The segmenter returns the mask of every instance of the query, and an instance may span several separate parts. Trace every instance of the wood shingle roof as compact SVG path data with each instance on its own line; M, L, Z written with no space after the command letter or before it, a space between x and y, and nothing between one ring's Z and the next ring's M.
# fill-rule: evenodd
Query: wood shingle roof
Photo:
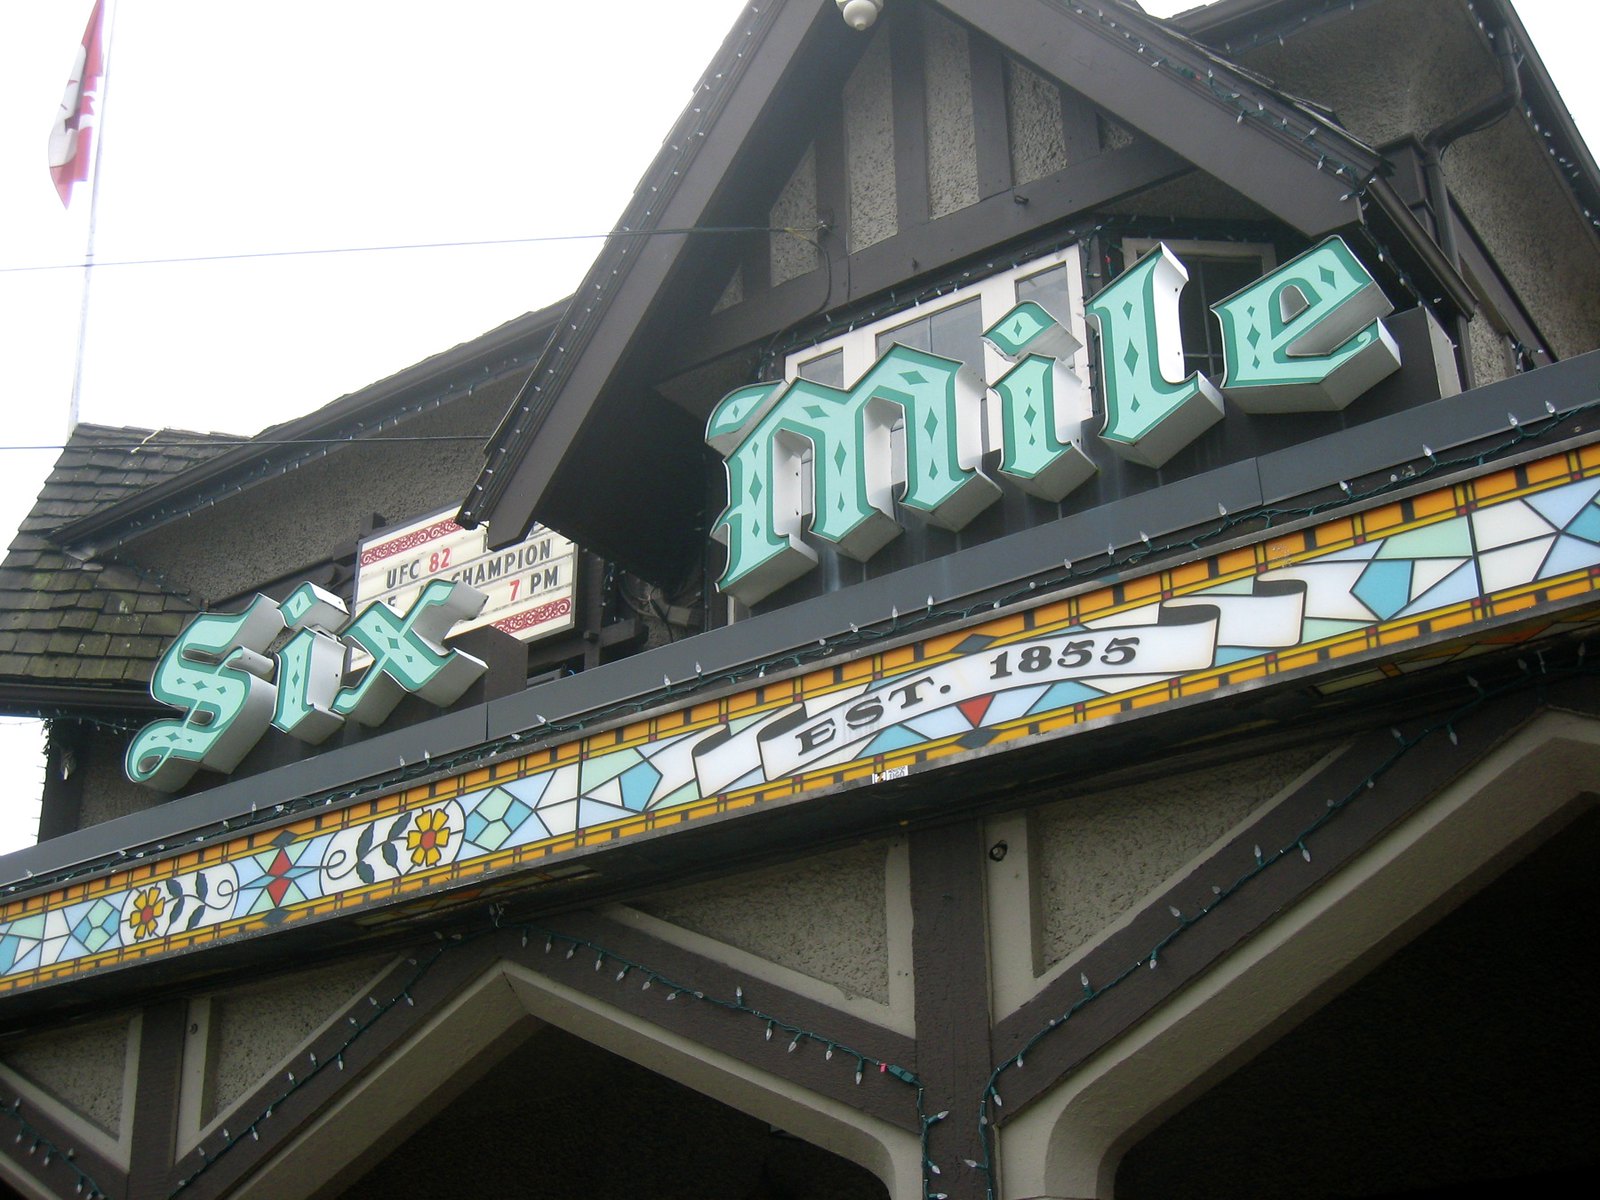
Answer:
M196 608L195 602L143 571L112 561L76 558L53 538L59 528L109 506L212 457L239 440L225 435L81 424L73 432L0 565L0 703L27 706L35 686L69 685L142 690L162 650Z

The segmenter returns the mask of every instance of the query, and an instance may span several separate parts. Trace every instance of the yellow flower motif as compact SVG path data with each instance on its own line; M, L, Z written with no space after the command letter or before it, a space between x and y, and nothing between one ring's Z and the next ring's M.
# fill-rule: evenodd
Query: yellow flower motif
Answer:
M447 814L443 808L424 812L417 817L416 828L407 834L407 846L414 866L434 866L440 861L443 848L449 845L450 833Z
M135 905L127 919L136 941L152 936L156 931L157 923L164 910L165 902L159 887L150 887L136 897Z

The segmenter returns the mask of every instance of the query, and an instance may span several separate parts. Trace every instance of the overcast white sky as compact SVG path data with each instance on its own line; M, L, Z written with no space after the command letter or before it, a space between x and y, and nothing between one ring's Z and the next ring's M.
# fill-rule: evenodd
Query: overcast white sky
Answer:
M286 0L250 5L209 0L117 0L104 119L96 257L100 261L599 233L610 227L718 44L749 6L742 0L601 0L575 5L506 0ZM90 294L81 419L108 424L250 433L318 406L572 291L600 243L571 242L96 269ZM64 213L46 170L46 139L92 0L0 0L0 269L82 262L90 203L85 184ZM82 271L0 272L0 447L60 444L66 430L82 294ZM1600 137L1600 89L1584 56L1600 27L1593 0L1520 0L1517 6L1579 125ZM40 782L37 725L0 719L0 852L32 841ZM9 540L56 454L0 448L0 541ZM1194 5L1146 0L1146 10L1165 15Z

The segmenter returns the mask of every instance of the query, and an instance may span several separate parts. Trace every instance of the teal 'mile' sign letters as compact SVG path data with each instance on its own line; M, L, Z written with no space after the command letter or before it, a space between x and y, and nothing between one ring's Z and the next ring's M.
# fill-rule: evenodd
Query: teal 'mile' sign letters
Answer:
M725 396L708 419L706 441L726 459L728 503L712 530L729 554L718 588L747 604L756 603L817 565L816 551L802 538L805 532L864 562L901 532L896 503L944 529L959 530L1002 493L982 469L987 407L997 405L1001 445L997 472L1013 485L1047 500L1060 501L1097 470L1082 444L1078 402L1083 383L1065 363L1081 345L1045 308L1026 300L985 331L984 338L1012 366L986 389L974 366L895 343L847 390L804 380L746 386ZM1226 369L1220 387L1199 373L1184 374L1178 300L1188 273L1166 245L1159 245L1090 301L1084 315L1096 327L1105 417L1098 437L1129 461L1156 469L1224 416L1224 394L1246 413L1339 410L1400 366L1399 349L1380 319L1393 310L1379 286L1342 240L1332 236L1211 308L1221 325Z

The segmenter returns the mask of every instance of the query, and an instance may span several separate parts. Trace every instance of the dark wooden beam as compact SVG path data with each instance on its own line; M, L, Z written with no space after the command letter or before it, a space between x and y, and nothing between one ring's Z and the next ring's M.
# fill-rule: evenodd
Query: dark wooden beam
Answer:
M971 1119L978 1097L984 1094L992 1067L983 835L981 821L971 820L913 832L910 836L910 883L913 920L913 961L918 1075L924 1088L924 1112L929 1118L948 1110L952 1117L929 1126L927 1155L941 1170L938 1189L956 1200L984 1200L984 1181L979 1173L961 1167L964 1160L985 1161L978 1124Z
M225 1196L289 1146L341 1096L379 1067L495 960L488 938L470 941L424 944L400 959L363 995L358 997L307 1046L299 1068L290 1073L275 1074L231 1105L218 1130L179 1158L169 1172L163 1172L152 1198L180 1194L188 1200L211 1200Z
M1003 54L993 41L969 28L969 60L971 73L979 198L983 199L1009 192L1014 183L1009 138L1008 108Z
M828 308L838 307L937 272L997 244L1035 234L1053 224L1193 169L1189 162L1158 144L1143 138L1135 144L1071 166L1027 187L1025 204L1009 189L937 220L904 230L845 259L841 252L846 240L839 232L830 233L823 244L834 256ZM680 349L678 359L662 373L673 375L796 325L823 311L814 272L706 319ZM824 159L819 143L819 187Z
M1068 163L1077 163L1101 153L1098 114L1094 106L1070 88L1063 86L1059 89L1063 137Z
M1197 92L1176 74L1149 66L1156 55L1181 58L1194 52L1135 14L1118 12L1116 24L1098 19L1092 6L1084 15L1051 0L945 0L944 7L968 24L980 26L1004 48L1053 79L1063 81L1127 125L1207 166L1206 170L1310 237L1330 232L1358 219L1354 199L1344 199L1360 182L1319 171L1302 148L1270 132L1258 122L1239 122L1236 109ZM1251 85L1239 77L1224 84L1254 98ZM1362 150L1353 142L1339 150L1347 159L1362 160ZM1135 52L1135 40L1127 37L1129 26L1138 28L1146 53ZM1357 163L1358 174L1372 164Z
M170 999L145 1008L140 1023L127 1196L127 1200L163 1200L171 1194L173 1182L171 1172L176 1152L180 1097L189 1005L182 999Z
M92 1187L117 1200L124 1198L128 1178L124 1168L81 1140L78 1132L37 1103L29 1091L0 1086L0 1156L8 1160L10 1178L27 1178L37 1187L63 1200L82 1200ZM4 1188L7 1175L0 1172L0 1189Z
M895 9L887 34L890 38L892 109L898 228L904 230L925 224L929 217L930 206L928 132L926 118L924 44L921 9Z
M847 273L845 264L849 251L851 228L846 137L842 98L840 93L826 99L818 116L816 162L819 217L828 228L819 237L819 246L826 261L815 271L762 296L759 301L769 303L778 291L788 291L788 304L799 306L793 310L799 315L842 302ZM752 308L748 300L740 309Z
M1453 722L1458 741L1435 735L1395 761L1396 739L1388 727L1369 733L1200 864L1106 940L1069 965L1056 981L996 1026L995 1047L1001 1062L1015 1056L1043 1030L1055 1028L1027 1051L1026 1070L1008 1072L997 1086L1006 1103L997 1117L1001 1123L1063 1080L1089 1057L1145 1017L1367 849L1383 833L1421 807L1455 777L1501 745L1508 736L1542 710L1542 703L1531 689L1505 697ZM1171 907L1191 916L1214 900L1212 887L1237 881L1252 865L1256 845L1269 854L1288 844L1314 821L1328 814L1328 801L1361 790L1359 797L1307 840L1314 854L1304 863L1298 855L1246 882L1226 901L1164 946L1156 969L1139 969L1063 1021L1063 1016L1084 997L1083 976L1100 989L1140 962L1180 924ZM1424 723L1399 726L1409 736ZM1593 691L1586 680L1579 691Z
M634 1015L672 1033L776 1075L800 1087L909 1130L918 1130L915 1088L892 1074L869 1066L856 1083L857 1060L843 1046L876 1060L908 1069L921 1050L905 1036L594 912L575 912L538 924L556 935L550 953L540 932L533 932L525 949L520 946L521 931L508 930L501 942L506 957L555 982ZM775 1027L770 1037L764 1015L810 1033L790 1050L795 1034ZM677 1000L666 999L675 989L659 981L647 990L642 986L649 971L680 986ZM579 940L584 947L569 958L566 937ZM618 980L623 960L640 965ZM708 1003L693 994L697 992L722 1003ZM731 1007L742 994L743 1011ZM595 967L600 952L610 957Z

